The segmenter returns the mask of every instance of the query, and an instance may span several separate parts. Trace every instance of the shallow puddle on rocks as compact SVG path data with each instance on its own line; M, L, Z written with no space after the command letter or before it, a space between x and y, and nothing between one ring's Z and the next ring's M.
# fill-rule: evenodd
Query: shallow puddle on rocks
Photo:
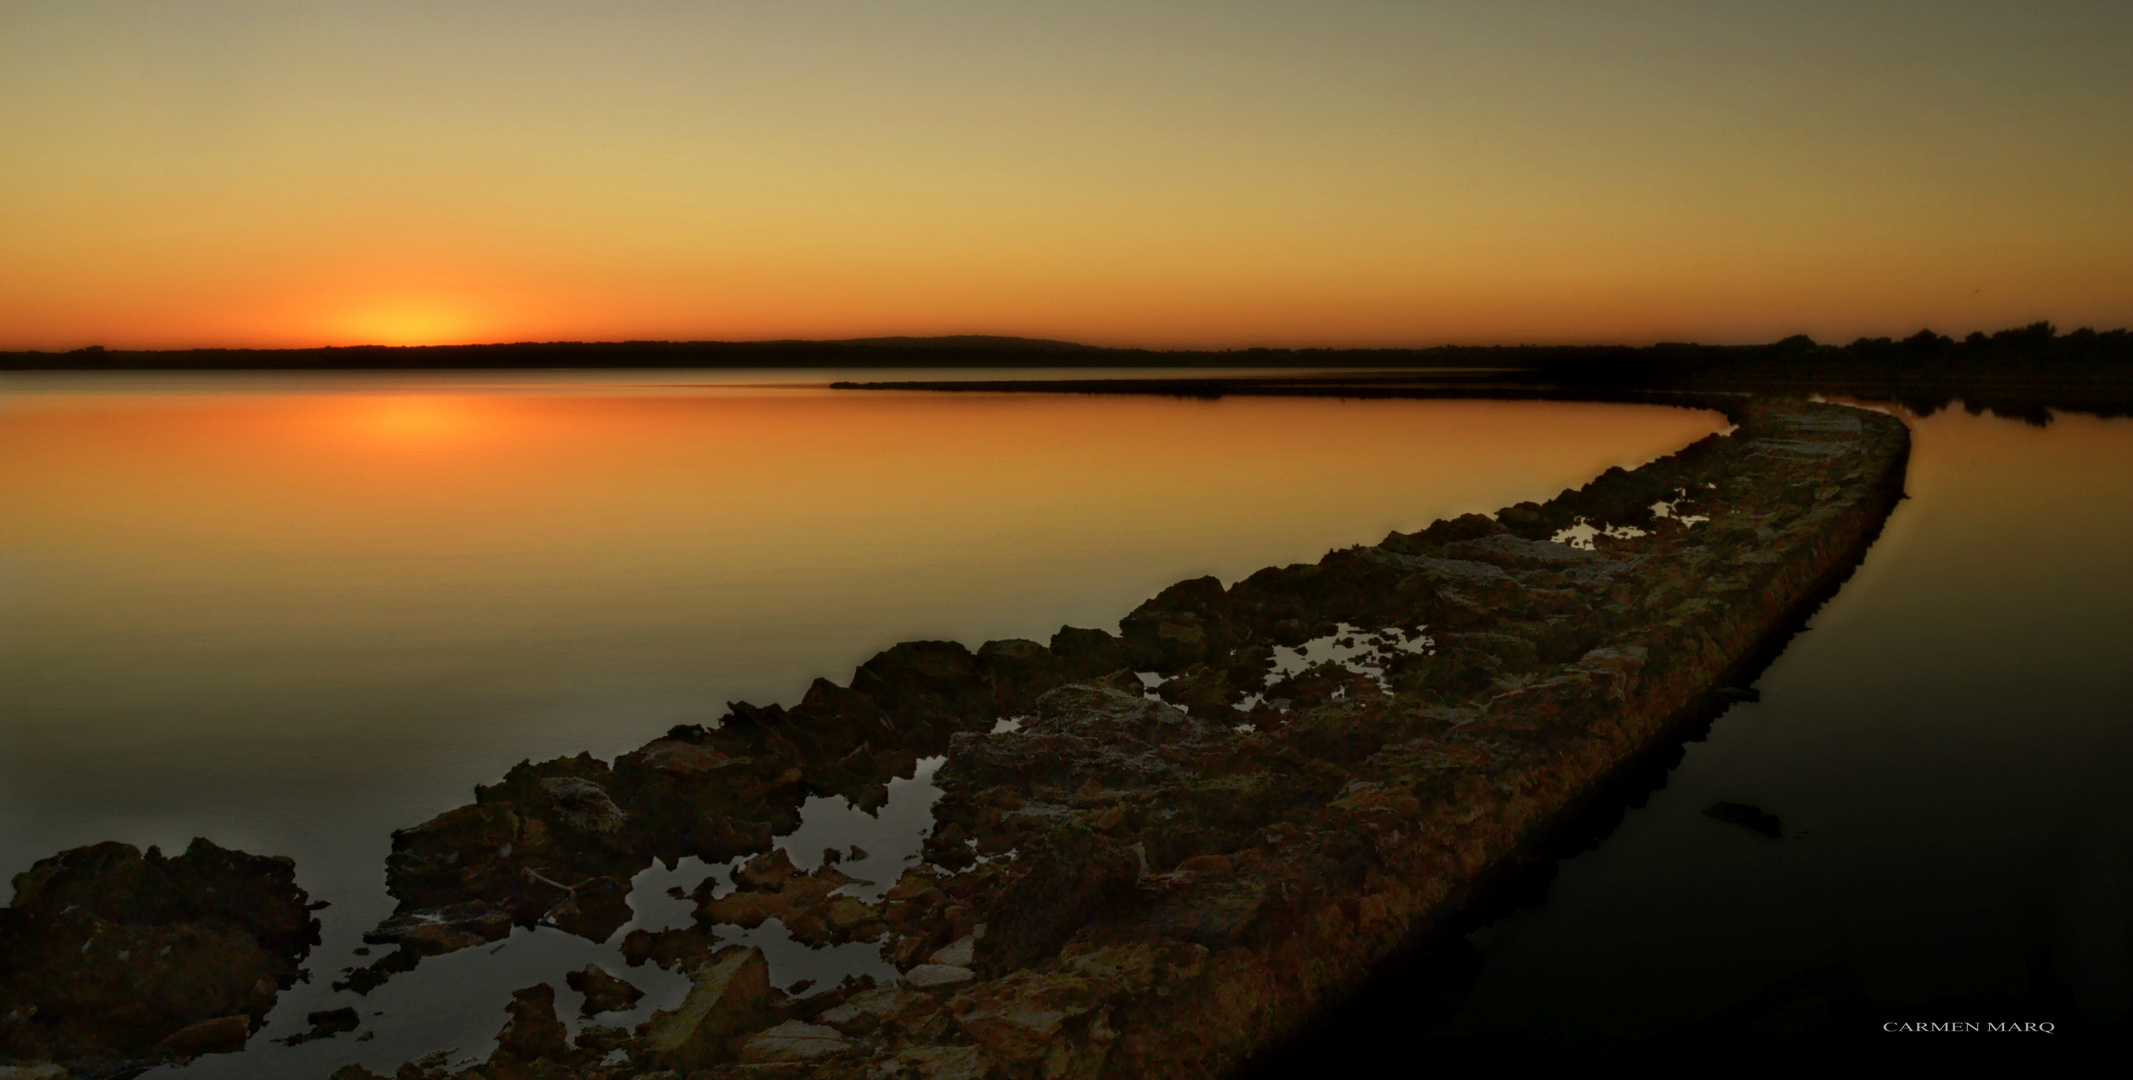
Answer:
M841 797L809 797L801 808L801 827L774 843L801 872L815 872L834 854L840 871L857 880L834 891L874 904L894 885L907 868L920 862L923 842L933 825L932 807L942 794L932 779L945 757L920 758L912 778L889 780L889 798L876 814L868 814ZM794 940L781 921L772 917L754 929L718 923L720 947L730 942L763 949L773 986L787 989L804 980L811 984L800 992L832 988L848 977L871 976L886 985L899 977L897 970L880 955L880 942L812 947ZM708 876L715 882L712 898L733 892L733 873L753 855L735 858L705 874L700 863L693 879L674 882L688 894ZM671 926L688 926L694 901L676 901L662 894L657 898L680 909Z
M870 976L883 986L895 983L901 976L894 966L882 958L880 943L855 942L813 948L793 940L779 919L771 918L752 931L726 925L720 928L720 949L730 942L761 949L768 965L770 984L798 996L835 987L848 977ZM803 981L809 984L796 992L791 988Z
M1576 524L1556 532L1549 538L1552 542L1587 551L1596 550L1595 538L1602 535L1616 539L1634 539L1648 535L1647 531L1633 526L1595 526L1581 516ZM1672 512L1672 504L1660 503L1654 506L1655 516L1665 517ZM1692 525L1707 518L1697 517L1683 517L1678 520ZM1667 513L1660 513L1658 507L1664 507Z
M244 1055L207 1055L188 1065L162 1067L144 1075L192 1080L248 1080L269 1077L322 1076L352 1061L389 1075L402 1063L445 1050L451 1065L486 1059L492 1051L514 989L545 983L556 989L555 1010L574 1035L588 1024L633 1028L659 1009L674 1009L685 997L690 984L684 976L648 965L628 967L613 944L597 944L550 927L518 928L508 938L493 944L429 958L414 970L398 975L365 996L334 995L332 1006L352 1005L361 1016L361 1027L353 1032L292 1047L266 1049L260 1044L305 1030L304 1011L326 1007L321 1001L295 1002L289 993ZM580 1016L583 995L569 988L564 973L595 964L641 988L645 995L632 1010Z
M809 873L824 864L829 850L838 853L840 870L859 881L837 890L871 903L878 900L910 866L918 863L925 835L933 826L932 807L942 794L932 777L946 757L920 758L913 778L889 780L889 799L876 815L861 811L841 797L811 797L802 805L800 829L776 841L775 846L786 851L796 868ZM854 847L864 854L855 858Z
M1427 626L1393 627L1375 631L1345 623L1336 623L1336 632L1303 642L1296 647L1274 646L1272 663L1262 685L1270 689L1283 680L1299 676L1328 664L1371 679L1386 693L1392 692L1384 671L1399 654L1433 655L1435 640L1425 633ZM1264 693L1253 693L1232 707L1247 713L1263 701ZM1268 698L1270 704L1285 712L1287 708Z

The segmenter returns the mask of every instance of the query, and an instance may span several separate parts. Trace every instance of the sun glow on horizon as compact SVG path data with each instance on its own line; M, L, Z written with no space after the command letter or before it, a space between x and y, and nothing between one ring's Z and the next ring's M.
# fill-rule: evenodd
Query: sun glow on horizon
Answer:
M476 340L486 331L493 332L495 320L479 318L465 303L440 298L366 305L329 322L328 336L337 344L358 345L414 346L461 344Z

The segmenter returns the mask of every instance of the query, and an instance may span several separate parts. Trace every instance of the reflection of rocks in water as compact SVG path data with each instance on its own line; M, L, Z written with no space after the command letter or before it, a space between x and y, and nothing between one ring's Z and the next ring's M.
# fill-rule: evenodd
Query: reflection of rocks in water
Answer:
M298 979L300 963L320 936L290 859L247 855L198 838L176 859L111 841L45 858L14 879L15 897L0 914L0 1060L60 1062L80 1075L103 1075L158 1061L240 1049L282 991Z
M732 890L704 880L689 927L627 934L623 956L689 974L689 1000L655 1015L624 1047L633 1067L741 1075L906 1076L1218 1076L1357 984L1369 967L1473 898L1492 873L1533 850L1600 783L1726 693L1789 619L1850 570L1900 493L1907 441L1897 421L1830 405L1737 402L1739 428L1634 471L1616 469L1549 502L1456 519L1223 586L1209 577L1168 588L1122 620L1120 636L1065 629L1050 642L905 643L868 661L845 689L819 680L793 709L736 705L717 727L683 727L610 765L585 757L520 766L469 806L397 835L389 874L403 911L372 934L413 959L540 920L598 939L622 923L602 892L658 859L731 864ZM804 872L772 838L792 835L807 797L840 796L861 809L882 807L888 781L945 752L923 857L873 898L835 858ZM730 943L733 933L775 920L800 944L826 950L877 947L899 984L859 974L774 988L763 951ZM559 1051L552 1075L603 1076L611 1066Z

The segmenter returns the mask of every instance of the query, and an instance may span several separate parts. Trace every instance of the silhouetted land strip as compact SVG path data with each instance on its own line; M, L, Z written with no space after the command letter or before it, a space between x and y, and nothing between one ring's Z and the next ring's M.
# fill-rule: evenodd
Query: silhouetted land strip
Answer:
M2111 416L2133 415L2133 338L2125 331L2060 333L2043 323L1958 341L1926 331L1902 341L1866 338L1845 346L1823 346L1801 336L1766 346L1661 345L1642 348L1452 348L1419 351L1435 359L1435 370L1384 373L1359 360L1337 375L860 382L833 383L845 389L1167 395L1211 399L1227 396L1336 396L1358 398L1446 398L1533 399L1669 404L1708 403L1743 394L1786 397L1816 394L1895 402L1924 415L1961 400L1972 413L1987 411L2039 425L2049 423L2051 410Z
M2127 330L2058 332L2047 322L1956 340L1927 330L1903 339L1863 338L1846 345L1824 345L1800 335L1762 346L1449 346L1415 349L1313 349L1161 350L1108 348L1053 341L981 336L859 339L845 341L534 343L405 347L370 346L279 350L217 349L154 351L105 350L0 353L0 370L143 371L497 370L502 369L1225 368L1312 369L1346 372L1337 385L1348 396L1415 396L1413 375L1370 378L1368 372L1429 371L1438 395L1515 396L1553 391L1617 392L1632 390L1705 391L1840 395L1894 401L1926 414L1960 399L1973 409L2045 423L2050 409L2133 416L2133 337ZM1124 388L1086 380L1027 385L874 384L874 388L1175 393L1206 397L1226 394L1327 393L1327 386L1309 380L1166 380Z
M93 347L63 352L0 352L0 370L146 371L473 370L510 369L739 369L1126 367L1355 367L1378 368L1459 366L1469 349L1340 349L1189 351L1108 348L1064 342L989 336L860 339L841 341L683 342L534 342L432 346L364 346L286 349L115 350ZM1506 355L1490 362L1523 366L1526 362Z

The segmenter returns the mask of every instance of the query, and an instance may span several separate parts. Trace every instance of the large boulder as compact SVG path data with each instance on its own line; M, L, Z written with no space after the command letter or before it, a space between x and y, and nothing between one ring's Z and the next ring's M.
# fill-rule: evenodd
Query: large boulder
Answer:
M691 973L691 990L677 1009L658 1011L640 1030L639 1048L650 1067L684 1070L706 1068L727 1057L727 1044L738 1035L755 1028L768 1018L773 1001L767 962L759 949L734 946L715 954L709 962Z
M0 1058L100 1063L103 1069L240 1049L283 989L296 980L301 962L320 937L291 860L230 851L199 838L178 858L109 841L45 858L14 879L15 899L0 915Z

